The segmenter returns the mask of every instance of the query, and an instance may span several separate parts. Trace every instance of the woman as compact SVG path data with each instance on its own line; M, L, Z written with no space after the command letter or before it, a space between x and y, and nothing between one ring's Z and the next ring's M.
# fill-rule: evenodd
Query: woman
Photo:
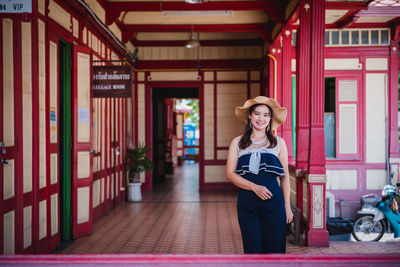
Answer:
M286 253L286 223L290 223L294 217L290 207L290 182L288 172L288 156L286 144L282 138L274 136L272 131L286 120L286 108L282 108L275 100L264 96L258 96L253 99L248 99L242 107L236 107L235 112L236 116L247 123L245 130L243 135L233 139L229 148L226 171L226 178L240 188L237 202L238 218L241 230L245 253ZM280 187L276 177L280 176Z

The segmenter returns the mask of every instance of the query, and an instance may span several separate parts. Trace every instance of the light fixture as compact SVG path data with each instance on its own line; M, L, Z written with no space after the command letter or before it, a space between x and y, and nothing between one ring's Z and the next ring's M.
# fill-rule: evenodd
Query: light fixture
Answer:
M207 2L209 0L185 0L184 2L192 4L199 4Z
M198 39L199 38L195 39L193 29L192 30L190 40L186 42L185 47L188 48L196 48L200 47L200 41L199 43Z

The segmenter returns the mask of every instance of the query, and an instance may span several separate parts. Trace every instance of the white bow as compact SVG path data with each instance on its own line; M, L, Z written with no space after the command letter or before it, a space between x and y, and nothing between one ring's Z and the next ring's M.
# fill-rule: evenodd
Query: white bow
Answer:
M261 158L261 153L258 151L256 151L251 153L249 164L249 171L252 173L257 175L259 171L259 167Z

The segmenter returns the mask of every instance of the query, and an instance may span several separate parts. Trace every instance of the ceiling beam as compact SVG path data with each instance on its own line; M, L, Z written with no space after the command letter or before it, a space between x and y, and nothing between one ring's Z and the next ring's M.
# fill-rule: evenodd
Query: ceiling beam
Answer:
M232 24L194 25L137 25L126 25L122 24L118 24L118 25L122 33L122 40L125 44L128 41L132 40L137 32L191 32L193 29L193 32L257 32L264 31L268 29L268 24Z
M345 1L337 2L332 2L330 1L325 3L325 7L326 9L335 10L344 10L355 11L364 10L368 8L368 3L360 2L343 2Z
M259 24L202 24L196 25L190 24L182 25L184 24L154 25L150 25L146 24L142 25L136 24L127 25L121 24L120 27L121 31L126 32L191 32L192 30L195 32L255 32L267 29L267 24L261 24L263 23Z
M116 12L135 11L139 12L160 11L193 11L226 10L267 10L284 11L278 1L274 0L267 0L265 1L233 1L211 2L206 2L198 4L192 4L184 2L115 2L107 2L106 7L106 11Z
M199 64L202 70L211 69L261 69L264 67L265 63L264 59L237 59L233 60L202 60L198 61L194 60L172 60L167 62L162 60L160 61L154 60L148 61L138 60L135 64L135 68L139 70L152 69L152 70L159 69L184 69L186 70L193 69L197 71Z
M348 11L346 14L337 21L334 23L337 28L341 29L351 25L352 24L356 22L359 17L357 15L359 11Z
M263 10L279 18L284 16L284 8L280 2L275 0L269 0L265 1L237 1L215 2L206 2L199 4L193 4L182 2L106 2L106 24L111 25L121 14L121 12L151 12L160 11L158 12L167 11L206 11L229 10L235 11L258 10Z
M202 47L211 46L260 46L264 45L263 39L233 39L231 40L199 40ZM133 45L136 47L145 47L149 46L154 47L183 47L188 40L182 40L160 41L136 40L132 40Z
M376 17L374 16L383 17L399 17L400 15L400 7L396 6L392 6L394 7L370 7L366 10L361 10L363 11L358 12L357 16L365 16Z

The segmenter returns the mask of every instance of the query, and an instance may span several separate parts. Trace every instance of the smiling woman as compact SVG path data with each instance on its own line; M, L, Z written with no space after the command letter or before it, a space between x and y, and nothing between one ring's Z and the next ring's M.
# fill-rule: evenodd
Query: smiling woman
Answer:
M290 183L288 171L288 157L286 145L282 138L273 135L272 131L286 120L286 109L281 107L275 100L262 96L258 96L245 102L244 107L236 107L235 113L238 118L248 122L243 135L233 139L229 148L226 171L226 178L241 189L237 201L238 217L242 235L244 249L244 253L286 253L286 223L292 222L293 216L290 205ZM278 184L276 177L280 177L282 189Z

